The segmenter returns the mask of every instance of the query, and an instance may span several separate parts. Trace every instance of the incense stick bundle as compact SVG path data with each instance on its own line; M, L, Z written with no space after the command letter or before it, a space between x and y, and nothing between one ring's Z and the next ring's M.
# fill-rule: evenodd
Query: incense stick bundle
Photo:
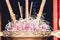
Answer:
M15 15L13 11L10 3L9 0L6 0L6 2L8 9L9 10L12 21L15 21L16 20Z
M31 2L30 11L30 15L31 17L32 8L33 2Z
M21 18L23 18L22 11L22 6L20 6L20 2L18 2L19 11L21 16Z
M42 0L42 1L38 14L37 13L37 18L40 18L42 15L44 7L46 0Z
M28 0L26 0L25 4L26 8L25 11L26 9L26 17L28 20L29 16L28 7Z

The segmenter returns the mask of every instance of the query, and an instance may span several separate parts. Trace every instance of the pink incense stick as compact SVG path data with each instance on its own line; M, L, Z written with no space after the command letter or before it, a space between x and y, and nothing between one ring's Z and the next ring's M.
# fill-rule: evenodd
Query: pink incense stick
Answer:
M42 0L42 1L38 14L37 13L37 18L40 18L42 15L44 7L46 0Z
M18 2L19 11L21 16L21 18L23 18L22 11L22 6L20 6L20 2Z
M31 2L30 11L30 15L31 17L32 8L33 2Z
M13 11L10 3L9 0L6 0L6 2L8 9L9 10L12 21L15 21L16 20L15 15Z
M29 15L28 6L28 0L26 0L25 4L26 10L25 8L26 12L26 17L28 20Z

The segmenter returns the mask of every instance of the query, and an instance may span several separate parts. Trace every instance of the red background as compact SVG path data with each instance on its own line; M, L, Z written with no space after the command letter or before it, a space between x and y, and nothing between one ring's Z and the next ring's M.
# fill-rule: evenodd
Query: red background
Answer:
M58 0L57 4L58 2L58 16L60 20L60 0ZM60 38L58 39L59 40L60 40ZM59 30L60 30L60 29L59 28Z

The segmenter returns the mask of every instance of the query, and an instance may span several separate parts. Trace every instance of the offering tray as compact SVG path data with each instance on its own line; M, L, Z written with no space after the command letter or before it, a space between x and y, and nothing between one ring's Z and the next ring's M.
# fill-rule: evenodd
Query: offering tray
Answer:
M3 31L2 34L2 36L7 37L47 37L51 36L50 33L51 35L51 31L33 31L35 32L29 31L13 31L15 32L9 31Z
M46 32L42 31L33 31L35 32L29 31L13 31L15 32L9 31L2 31L4 32L0 32L0 36L6 37L7 40L47 40L47 38L51 36L50 33L51 35L51 31L44 31Z
M6 37L7 40L47 40L49 38L47 37L54 36L58 38L60 38L60 30L56 30L58 31L33 31L35 32L31 31L4 31L0 32L0 36Z

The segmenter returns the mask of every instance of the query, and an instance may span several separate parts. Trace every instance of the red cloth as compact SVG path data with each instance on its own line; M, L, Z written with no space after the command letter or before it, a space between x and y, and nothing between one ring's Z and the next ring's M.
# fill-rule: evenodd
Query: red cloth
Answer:
M58 0L58 16L60 20L60 0Z
M60 0L58 0L58 14L60 20ZM58 39L59 40L60 40L60 38ZM60 30L60 29L59 28L59 30Z
M60 0L58 2L58 12L59 14L58 15L60 19Z

